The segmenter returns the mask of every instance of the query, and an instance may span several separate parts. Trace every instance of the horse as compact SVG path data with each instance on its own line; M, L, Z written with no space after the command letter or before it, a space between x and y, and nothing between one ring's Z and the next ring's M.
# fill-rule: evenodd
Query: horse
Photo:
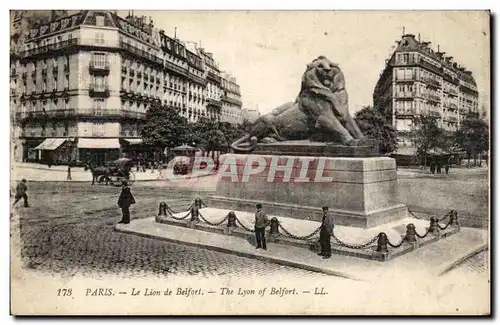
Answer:
M90 185L94 185L95 181L99 182L99 177L104 177L105 181L106 181L106 185L108 185L110 179L109 174L110 176L110 170L109 168L104 166L96 167L95 167L91 164L92 165L87 165L85 168L90 170L92 174L92 184Z

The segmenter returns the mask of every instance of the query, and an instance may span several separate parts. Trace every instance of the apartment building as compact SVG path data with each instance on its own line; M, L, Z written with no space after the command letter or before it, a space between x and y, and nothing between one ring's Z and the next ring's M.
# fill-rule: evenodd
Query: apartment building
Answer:
M235 125L241 124L243 121L243 117L241 96L240 87L237 83L235 78L230 74L226 72L222 72L221 76L222 78L221 87L222 85L222 110L220 116L220 120L224 122L228 122Z
M215 108L222 95L221 81L216 63L209 52L188 50L182 41L168 36L161 30L155 29L152 21L144 17L129 16L122 18L113 12L84 10L33 26L21 37L19 33L11 37L10 96L12 123L14 127L14 155L16 160L49 160L65 162L69 160L104 162L118 158L124 152L139 150L141 145L141 125L145 118L148 107L156 102L179 109L179 113L193 122L203 116L217 118L221 111ZM15 19L17 26L27 26Z
M439 126L448 131L456 131L460 126L461 121L469 114L479 114L477 86L471 72L453 60L452 56L440 51L434 51L430 46L430 42L421 41L411 34L403 35L390 59L386 61L386 65L380 76L373 93L374 108L380 110L387 118L398 132L398 141L399 147L412 146L411 140L404 134L411 129L413 118L418 115L436 116Z

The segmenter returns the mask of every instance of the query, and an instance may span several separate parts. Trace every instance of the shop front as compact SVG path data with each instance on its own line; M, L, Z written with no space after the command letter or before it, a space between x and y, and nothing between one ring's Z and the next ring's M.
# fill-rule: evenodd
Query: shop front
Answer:
M101 166L109 162L116 160L120 157L121 146L118 138L79 138L77 147L78 149L78 162L83 163L91 163L97 166Z
M48 164L58 165L62 164L66 164L73 159L74 139L68 138L46 138L43 142L31 150L31 154L35 153L34 157L37 162Z

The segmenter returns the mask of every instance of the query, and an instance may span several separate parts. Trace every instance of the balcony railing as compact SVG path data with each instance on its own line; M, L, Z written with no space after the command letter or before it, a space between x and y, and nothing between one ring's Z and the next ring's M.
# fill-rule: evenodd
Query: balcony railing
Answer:
M449 102L447 103L446 103L443 105L449 108L451 108L455 110L457 109L457 105L454 103Z
M73 46L78 45L79 41L79 39L73 38L74 39L66 40L38 47L33 49L22 51L20 54L21 57L25 58L47 52L59 50Z
M89 84L89 95L92 97L109 97L110 93L109 91L109 87L107 86L91 84L90 86Z
M396 115L399 116L412 116L416 114L416 109L411 108L409 109L397 109L396 111Z
M455 123L457 122L457 118L454 116L445 116L444 119L444 121L449 122Z
M68 117L75 116L75 109L57 109L39 110L40 109L32 111L16 112L16 114L15 115L17 119L24 119L31 118L29 119L51 118L64 118Z
M427 97L426 98L431 101L437 102L441 101L441 97L437 95L431 94L427 94Z
M441 74L442 72L442 68L437 67L423 60L419 60L419 65L438 74Z
M404 92L397 92L396 94L396 98L412 98L416 96L416 92L411 91L408 91Z
M430 112L429 110L429 115L433 117L437 117L439 118L441 117L441 113L440 112L431 110Z
M109 62L105 61L106 62L96 61L91 61L89 65L89 70L92 72L98 72L105 73L109 73L110 69L110 65Z
M154 63L161 65L163 65L164 61L164 60L151 53L149 53L134 46L126 43L122 41L119 42L119 47L126 51L142 58L144 58Z

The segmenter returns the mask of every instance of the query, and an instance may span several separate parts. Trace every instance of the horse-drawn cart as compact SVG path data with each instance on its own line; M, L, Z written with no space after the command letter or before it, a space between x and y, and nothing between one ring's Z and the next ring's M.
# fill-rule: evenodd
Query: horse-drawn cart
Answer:
M128 185L132 185L135 181L135 175L132 171L132 160L127 158L121 158L110 163L109 166L103 166L95 168L91 170L93 175L93 180L92 185L96 180L98 184L99 183L105 183L106 185L110 184L116 186L120 186L122 183L122 181L127 181Z

